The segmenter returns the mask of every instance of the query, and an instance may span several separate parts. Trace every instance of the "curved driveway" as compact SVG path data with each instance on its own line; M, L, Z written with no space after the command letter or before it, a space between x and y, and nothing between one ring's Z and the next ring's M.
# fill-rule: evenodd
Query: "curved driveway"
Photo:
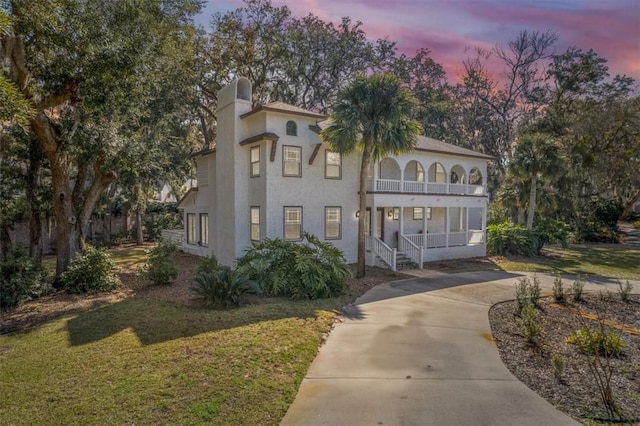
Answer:
M482 272L455 274L441 274L425 271L414 271L423 276L377 286L346 308L344 320L337 324L310 367L296 397L281 424L286 425L545 425L578 425L574 420L557 410L515 378L503 365L491 336L487 310L495 303L513 298L513 284L520 275L503 272ZM605 281L587 285L586 290L607 287L615 291L615 281ZM553 277L539 274L544 289L548 291L552 286Z

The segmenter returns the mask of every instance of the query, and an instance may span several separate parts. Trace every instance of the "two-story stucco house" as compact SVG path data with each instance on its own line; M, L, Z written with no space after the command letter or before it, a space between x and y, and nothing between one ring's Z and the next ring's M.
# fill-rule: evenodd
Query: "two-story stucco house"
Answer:
M182 250L201 256L215 254L222 263L231 265L252 242L267 237L299 241L305 231L333 244L343 251L348 262L355 262L357 255L358 187L360 154L339 155L319 138L320 126L327 116L278 102L252 108L252 84L245 78L239 78L219 92L217 115L218 123L215 147L195 154L197 166L197 187L190 190L178 204L184 215L185 233ZM385 158L371 167L367 203L367 263L396 269L397 259L410 260L420 267L424 261L481 256L485 256L485 230L487 206L486 183L488 156L426 137L420 137L415 150L409 154Z

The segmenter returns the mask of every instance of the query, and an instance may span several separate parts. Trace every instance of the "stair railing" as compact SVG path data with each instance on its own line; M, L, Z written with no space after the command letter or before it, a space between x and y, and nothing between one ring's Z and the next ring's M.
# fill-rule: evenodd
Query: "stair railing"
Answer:
M396 265L396 248L391 248L387 245L381 240L372 236L368 236L368 248L376 255L395 272L397 270Z
M411 259L414 263L418 264L419 268L423 270L423 247L420 247L415 244L409 239L401 234L398 242L399 250L405 253L405 255Z

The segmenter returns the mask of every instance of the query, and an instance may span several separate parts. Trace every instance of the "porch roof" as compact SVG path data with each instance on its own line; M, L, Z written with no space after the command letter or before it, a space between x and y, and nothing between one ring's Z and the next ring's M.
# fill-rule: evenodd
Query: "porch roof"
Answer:
M462 156L486 159L491 161L494 157L468 149L455 145L424 136L419 136L416 145L416 150L421 151L434 152Z

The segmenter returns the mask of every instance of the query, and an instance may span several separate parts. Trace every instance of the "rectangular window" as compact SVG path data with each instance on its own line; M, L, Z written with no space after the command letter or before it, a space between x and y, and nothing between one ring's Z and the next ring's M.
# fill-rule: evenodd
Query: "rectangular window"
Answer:
M200 245L207 247L209 243L209 226L208 214L204 213L200 215Z
M325 150L325 178L330 179L341 179L341 154L333 151Z
M431 207L427 207L427 220L431 220L432 218L432 209Z
M195 213L188 213L187 216L186 233L187 243L190 244L195 244L196 242L196 217Z
M250 152L251 172L251 177L259 177L260 175L260 146L256 146L251 148Z
M284 207L284 239L291 241L302 240L302 207Z
M250 237L252 241L260 241L260 207L251 207L250 212Z
M301 147L289 146L283 146L283 176L288 176L301 177Z
M325 239L341 239L341 207L325 207Z
M419 207L414 207L413 210L413 219L416 220L422 220L423 218L423 208Z

